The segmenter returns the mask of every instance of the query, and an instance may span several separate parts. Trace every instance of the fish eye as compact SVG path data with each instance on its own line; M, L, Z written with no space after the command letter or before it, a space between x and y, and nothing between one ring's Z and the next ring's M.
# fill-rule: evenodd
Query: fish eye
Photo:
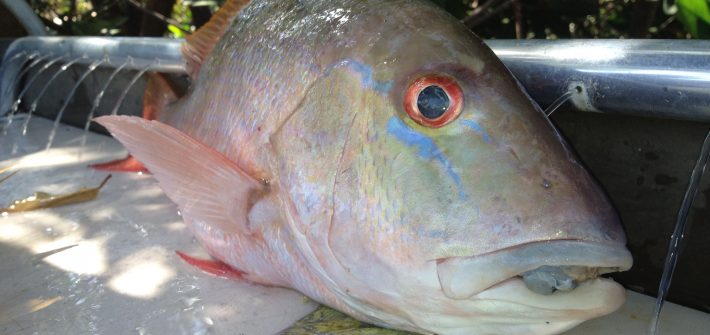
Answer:
M447 124L457 117L462 108L463 102L463 96L461 88L453 78L443 75L428 75L419 78L410 84L405 95L404 107L407 113L413 120L422 125L433 128L438 128Z

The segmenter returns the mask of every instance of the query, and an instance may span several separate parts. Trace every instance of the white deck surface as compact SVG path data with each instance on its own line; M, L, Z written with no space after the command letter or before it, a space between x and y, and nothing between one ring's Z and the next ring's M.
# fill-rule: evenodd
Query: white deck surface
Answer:
M174 254L177 249L199 257L205 253L192 238L182 223L175 206L165 197L149 175L115 174L95 200L86 203L38 211L0 216L0 334L274 334L310 312L315 306L300 294L290 290L264 287L212 277L193 269ZM20 172L0 185L0 207L5 207L13 200L26 197L37 191L64 193L83 187L96 187L106 174L88 169L86 164L124 157L125 151L114 139L90 133L87 147L80 151L81 130L61 125L53 150L43 152L52 121L35 117L26 137L19 136L21 122L15 122L5 136L0 129L0 169L17 162ZM627 304L612 315L585 323L566 334L646 334L654 299L629 291ZM661 335L710 334L710 315L668 303L661 318ZM44 258L39 254L75 244L76 246Z

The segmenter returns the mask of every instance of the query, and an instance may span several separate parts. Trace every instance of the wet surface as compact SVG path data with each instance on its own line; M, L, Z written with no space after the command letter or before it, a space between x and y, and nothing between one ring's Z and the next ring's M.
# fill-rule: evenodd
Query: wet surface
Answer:
M0 334L240 334L272 334L290 325L315 307L299 293L285 289L269 288L207 276L186 264L175 255L175 249L203 258L205 253L186 230L174 206L162 193L149 175L115 174L96 199L85 203L21 213L0 214ZM85 168L88 164L118 158L125 154L121 146L108 137L91 134L80 162L77 149L82 133L80 129L60 126L54 148L47 154L42 151L52 122L38 117L30 123L28 137L18 138L22 122L17 122L0 141L0 168L18 162L19 172L0 185L0 208L19 196L38 191L57 193L70 192L81 186L98 184L108 174ZM15 160L11 158L12 143L19 143Z
M297 292L284 289L264 287L205 275L181 261L173 251L180 250L197 257L206 255L182 223L175 207L162 193L149 175L115 174L95 200L73 205L0 216L0 334L273 334L291 325L316 307ZM51 121L39 117L30 122L28 137L19 137L22 122L15 122L7 135L0 137L0 168L17 163L20 172L0 184L0 205L5 205L20 196L37 191L56 193L68 192L82 186L98 184L108 174L86 168L87 164L125 157L125 151L109 137L90 134L86 149L79 154L82 129L60 126L53 148L47 153L43 152ZM640 334L646 329L653 306L652 298L630 292L629 301L618 313L585 323L567 334ZM662 317L661 330L663 334L704 334L710 327L710 317L706 314L668 303Z

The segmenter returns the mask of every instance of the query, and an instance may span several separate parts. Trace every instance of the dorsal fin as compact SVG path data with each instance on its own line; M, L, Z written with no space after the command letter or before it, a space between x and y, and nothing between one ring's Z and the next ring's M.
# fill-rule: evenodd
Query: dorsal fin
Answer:
M251 0L227 0L223 5L211 18L206 24L192 34L185 37L186 42L183 44L182 51L183 55L186 60L188 74L194 78L199 71L201 65L210 53L238 13Z

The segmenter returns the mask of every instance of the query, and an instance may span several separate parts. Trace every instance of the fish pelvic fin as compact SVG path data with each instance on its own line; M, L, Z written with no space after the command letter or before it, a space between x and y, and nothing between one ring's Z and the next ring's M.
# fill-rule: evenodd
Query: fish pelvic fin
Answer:
M149 172L142 163L130 155L129 154L126 158L114 160L108 162L89 165L89 167L98 170L104 171L125 172L136 172L149 173Z
M244 280L246 273L234 268L223 262L216 260L208 260L195 258L179 251L175 251L176 253L182 260L204 272L218 277L237 280Z
M187 71L193 79L199 71L201 65L223 35L231 23L244 6L248 4L251 0L227 0L222 6L211 18L206 24L192 34L185 37L186 43L183 43L182 52L187 64Z
M266 194L267 186L245 172L233 162L220 153L182 132L161 122L148 120L132 116L103 116L96 119L97 122L107 128L112 135L126 147L131 154L142 162L151 172L168 197L178 206L185 221L202 223L220 230L225 233L232 233L244 236L252 236L249 226L248 213L255 202Z

